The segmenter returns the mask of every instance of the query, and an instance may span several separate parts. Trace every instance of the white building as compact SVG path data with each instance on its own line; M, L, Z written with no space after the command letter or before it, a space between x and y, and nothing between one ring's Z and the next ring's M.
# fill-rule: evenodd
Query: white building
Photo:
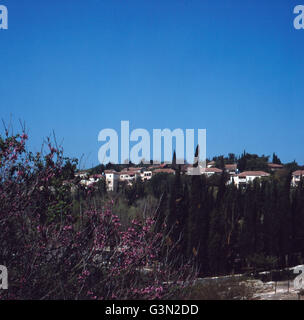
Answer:
M218 168L214 167L209 167L205 168L201 168L200 172L208 177L209 177L215 174L222 174L222 170Z
M132 185L132 184L137 178L141 176L139 172L129 171L121 171L119 177L120 181L124 182L124 181L128 183L128 185Z
M116 191L117 189L120 175L114 170L105 170L104 173L106 180L106 186L108 191Z
M75 173L75 177L81 178L80 179L80 184L86 186L87 186L91 183L89 179L89 175L87 171L80 171Z
M228 174L233 175L237 174L238 173L237 164L225 164L225 170Z
M236 175L232 175L230 178L229 183L234 183L237 187L248 184L258 178L261 178L270 176L270 174L263 171L246 171Z
M211 160L213 161L208 162L207 164L207 168L211 168L215 167L216 164L215 161Z
M186 168L187 170L187 174L190 175L196 174L201 175L203 174L209 177L215 174L222 174L222 170L218 168L214 167L207 167L205 168L200 165L199 164L196 168L191 165Z
M89 173L85 171L80 171L76 173L75 172L75 176L80 178L80 184L84 185L85 186L89 186L94 183L95 183L104 178L101 174L89 175Z
M292 173L292 179L291 183L294 187L298 185L302 177L303 180L304 178L304 170L297 170Z
M144 181L150 180L152 177L152 171L150 170L146 170L142 172L141 175L141 179Z
M75 177L78 177L82 179L86 179L90 176L89 175L87 171L79 171L75 173Z

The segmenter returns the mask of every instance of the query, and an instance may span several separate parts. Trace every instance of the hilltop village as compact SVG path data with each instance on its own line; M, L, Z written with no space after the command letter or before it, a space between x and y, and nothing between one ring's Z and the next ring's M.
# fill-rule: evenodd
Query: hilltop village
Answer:
M191 170L193 169L193 165L185 164L181 166L164 163L147 166L127 166L121 169L118 165L110 169L101 169L89 170L82 170L75 173L75 176L80 179L80 184L86 186L90 186L100 181L105 181L106 187L108 191L116 191L120 182L121 183L130 186L138 179L144 182L149 180L154 176L160 174L175 174L178 169L182 175L191 175ZM282 164L270 162L263 166L263 170L253 170L241 169L239 163L229 163L217 165L218 161L211 160L207 162L205 167L199 166L199 174L207 177L218 176L226 173L227 184L234 184L239 188L252 182L256 179L264 179L274 174L283 175L290 171L290 166ZM300 169L296 170L291 170L292 177L291 182L291 186L297 186L304 175L304 169Z

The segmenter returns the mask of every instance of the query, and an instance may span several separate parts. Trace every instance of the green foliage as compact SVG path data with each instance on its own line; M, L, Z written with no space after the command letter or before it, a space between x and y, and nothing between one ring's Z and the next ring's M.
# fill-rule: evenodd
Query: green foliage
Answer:
M243 272L250 268L263 268L267 269L274 264L278 267L283 267L300 263L304 256L304 186L303 181L295 188L290 188L291 173L287 170L281 170L280 174L276 172L266 179L256 180L242 188L238 189L233 185L226 185L229 177L224 171L222 175L214 175L208 178L204 176L191 176L181 175L180 167L176 164L176 175L163 173L155 175L148 181L144 182L138 180L131 186L121 185L114 206L115 211L126 228L132 218L142 219L147 216L152 216L156 218L155 233L165 231L168 235L164 250L171 250L171 259L177 254L181 257L194 260L198 267L201 276L214 275L221 275L233 272ZM217 165L223 167L224 163L237 163L240 170L268 170L268 157L245 153L239 159L233 154L213 158ZM100 194L95 193L93 199L109 197L100 186ZM274 163L280 163L279 159L275 153L272 159ZM293 169L298 165L293 163L285 167ZM60 201L58 201L59 207L52 210L60 211ZM77 202L72 205L77 207Z
M247 153L244 151L243 155L239 158L237 163L239 171L259 171L259 170L263 171L267 171L268 169L268 164L269 156L259 156L255 154L251 154Z
M281 162L278 156L274 153L273 154L272 163L277 164L281 164Z
M287 170L292 172L298 170L299 170L303 168L303 165L302 167L300 166L299 165L296 161L292 161L294 162L286 163L284 166Z

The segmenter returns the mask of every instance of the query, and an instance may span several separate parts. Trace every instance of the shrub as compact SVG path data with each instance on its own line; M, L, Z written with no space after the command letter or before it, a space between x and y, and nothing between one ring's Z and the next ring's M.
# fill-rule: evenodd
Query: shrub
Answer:
M164 253L165 234L153 232L155 222L152 217L142 221L133 220L128 229L122 229L119 217L112 212L113 202L101 207L92 207L84 212L76 214L69 188L62 182L66 179L72 179L76 161L64 158L62 149L53 146L49 138L47 145L49 151L34 154L26 150L27 134L11 135L6 131L5 137L0 137L0 264L7 266L9 274L9 289L0 293L0 299L166 299L181 294L185 287L191 284L196 274L190 264L184 263L175 268L176 263L168 261L169 249ZM90 188L86 193L89 199Z

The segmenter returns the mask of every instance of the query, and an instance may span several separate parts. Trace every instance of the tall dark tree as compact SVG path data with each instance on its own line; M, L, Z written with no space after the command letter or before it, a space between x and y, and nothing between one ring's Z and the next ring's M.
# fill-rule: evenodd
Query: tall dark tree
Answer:
M202 208L202 192L203 192L201 176L194 175L191 177L190 200L190 209L189 218L187 222L187 255L190 257L197 256L198 252L198 248L200 241L199 219L201 214Z
M176 170L177 168L176 151L175 153L175 150L173 154L172 165L172 169Z
M291 195L290 191L291 181L292 176L290 171L287 176L283 185L280 197L280 204L278 214L278 218L280 222L279 240L280 260L281 267L285 267L288 263L289 254L291 249L290 247L291 235L292 218L291 213Z
M274 153L273 154L272 163L277 164L281 164L281 162L277 155Z

